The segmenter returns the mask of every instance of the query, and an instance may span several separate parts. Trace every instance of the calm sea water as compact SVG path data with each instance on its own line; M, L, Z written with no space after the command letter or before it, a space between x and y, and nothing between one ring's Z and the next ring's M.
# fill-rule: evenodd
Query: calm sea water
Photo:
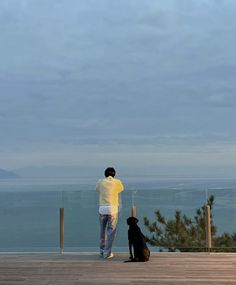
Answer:
M59 210L62 206L65 210L65 250L69 251L86 250L97 250L99 235L98 212L98 196L94 189L96 178L86 178L82 179L37 179L1 180L0 185L0 251L59 251ZM144 233L147 233L142 219L146 215L151 221L155 220L155 212L158 208L167 217L172 218L175 210L180 209L182 213L193 217L195 210L203 205L212 193L215 197L215 204L213 214L213 218L219 233L236 231L236 226L234 222L236 218L236 180L208 179L158 179L154 177L138 178L133 176L123 180L126 188L121 198L121 207L117 237L115 243L115 250L122 250L127 248L127 229L126 220L130 215L132 205L137 206L137 215L139 219L139 225Z

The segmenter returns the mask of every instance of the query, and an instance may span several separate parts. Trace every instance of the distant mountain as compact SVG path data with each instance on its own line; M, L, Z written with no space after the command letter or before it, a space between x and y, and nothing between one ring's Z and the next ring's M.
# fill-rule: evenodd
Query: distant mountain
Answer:
M226 171L222 168L217 168L217 167L209 169L208 166L202 167L200 172L199 167L187 167L170 166L148 167L143 166L131 167L118 166L114 165L114 166L117 171L117 176L123 179L126 178L144 178L148 180L155 178L221 178L234 178L235 169L227 169L227 176L225 175ZM14 174L22 178L34 178L38 179L45 178L84 178L91 177L98 178L103 177L104 170L106 166L89 166L85 165L83 166L79 165L67 166L57 166L51 165L49 166L30 166L18 169L14 169Z
M11 171L3 170L5 169L0 169L0 179L9 179L14 178L18 178L21 176L19 176L15 173Z
M42 167L36 166L30 166L28 167L21 168L19 169L15 169L14 172L18 175L23 178L75 178L84 177L99 176L103 175L103 168L96 167L78 166L40 166Z

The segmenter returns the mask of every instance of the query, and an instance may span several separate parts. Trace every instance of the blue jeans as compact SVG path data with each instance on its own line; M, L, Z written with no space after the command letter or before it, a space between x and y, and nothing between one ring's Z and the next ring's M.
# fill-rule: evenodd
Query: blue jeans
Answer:
M118 214L112 215L103 215L99 214L100 222L100 254L109 255L111 252L112 245L115 237L116 233L118 218Z

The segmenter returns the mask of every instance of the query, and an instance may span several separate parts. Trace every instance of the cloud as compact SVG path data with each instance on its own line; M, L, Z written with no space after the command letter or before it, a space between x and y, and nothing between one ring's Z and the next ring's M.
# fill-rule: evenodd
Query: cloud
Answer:
M225 103L225 101L229 101L227 100L229 96L228 96L224 94L219 94L217 95L212 95L208 96L208 101L214 103L218 104Z
M34 158L34 153L40 145L52 149L57 146L67 153L71 146L79 147L89 145L103 147L123 145L130 151L134 145L136 148L154 146L162 149L166 145L169 152L175 147L205 146L214 142L236 141L236 134L234 126L235 86L234 76L236 68L234 29L236 25L235 16L235 1L179 1L175 0L158 2L150 1L98 1L58 1L14 0L0 2L0 23L1 39L4 44L0 46L0 115L0 131L2 135L0 146L2 151L18 149L23 150L32 150L28 157Z
M187 174L189 168L199 169L204 168L206 177L208 172L216 167L220 169L235 169L236 153L236 143L227 145L227 150L224 144L210 144L206 146L198 146L181 148L173 148L171 151L166 148L159 148L155 146L143 144L139 146L115 145L106 146L98 145L71 146L69 149L62 145L53 146L49 147L40 145L37 150L19 150L6 153L1 156L1 164L11 168L15 166L16 168L29 165L36 165L40 166L51 165L60 165L92 167L96 166L99 167L106 165L116 165L119 169L126 168L138 169L146 169L151 168L154 173L156 169L166 168L166 170L178 167ZM195 175L198 175L196 170Z
M7 114L3 112L1 112L0 115L1 118L6 118L7 116Z
M232 94L214 94L216 95L211 95L207 97L207 100L210 105L215 107L222 108L235 108L236 106L236 99L234 95Z

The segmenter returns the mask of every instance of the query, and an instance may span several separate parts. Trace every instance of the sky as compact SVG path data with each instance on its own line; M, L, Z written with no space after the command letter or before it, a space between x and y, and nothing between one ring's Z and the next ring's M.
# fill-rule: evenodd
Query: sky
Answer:
M29 166L100 166L112 165L120 169L128 169L154 174L162 169L163 174L175 173L176 169L182 174L234 176L236 168L236 93L235 75L236 71L235 35L236 25L236 0L165 0L161 1L139 0L49 0L0 0L0 33L1 37L0 56L0 168L9 169L16 169Z

